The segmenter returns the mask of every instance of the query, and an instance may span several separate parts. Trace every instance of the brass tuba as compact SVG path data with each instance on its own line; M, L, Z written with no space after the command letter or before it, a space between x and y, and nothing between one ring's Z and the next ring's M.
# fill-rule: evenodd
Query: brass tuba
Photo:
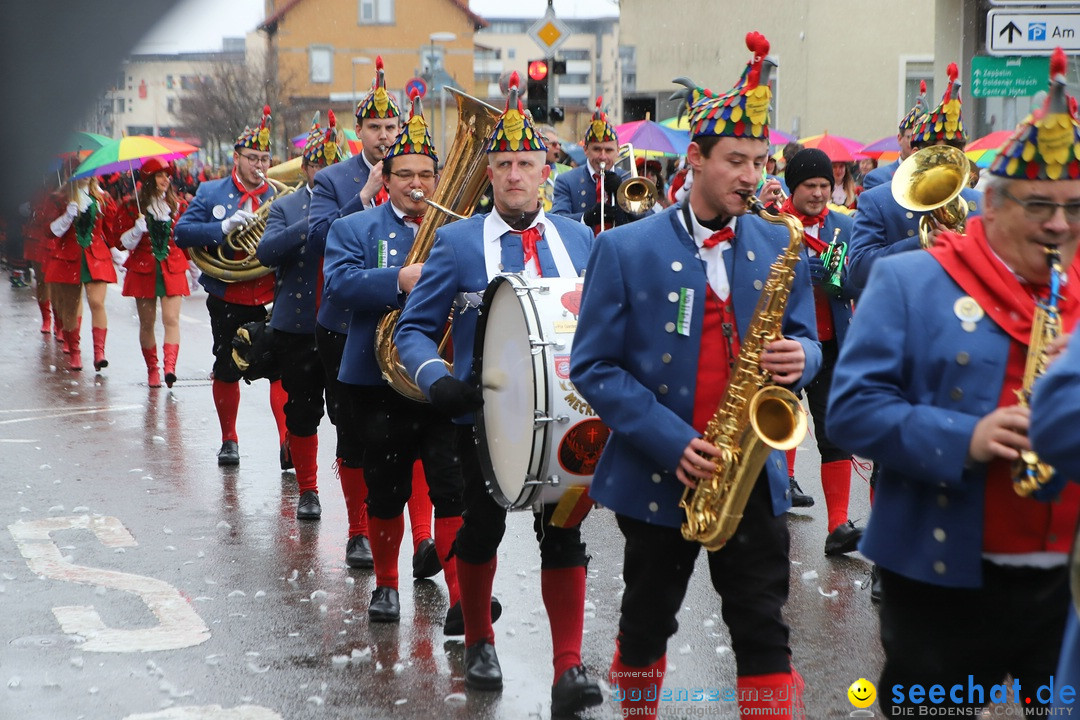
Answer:
M277 192L271 200L260 205L254 213L255 218L243 226L230 232L220 245L209 247L192 247L188 249L191 258L203 273L227 283L242 282L255 279L272 272L272 268L264 267L255 256L258 245L265 230L267 218L272 203L293 192L303 186L303 182L294 187L270 178L263 176L268 183L274 186ZM237 254L242 257L233 257Z
M708 550L719 550L735 534L748 498L769 455L774 449L787 450L797 446L806 435L807 422L797 397L790 390L771 384L769 373L761 368L760 361L765 345L782 336L782 322L803 243L803 229L800 220L788 214L771 215L755 197L747 199L749 209L768 222L785 225L789 233L789 244L773 263L731 373L730 381L715 415L708 421L703 438L723 452L715 461L717 468L711 478L699 481L696 489L685 489L680 504L687 516L680 530L685 539L699 542Z
M487 187L485 143L494 131L501 114L496 108L453 88L445 88L455 96L458 109L458 121L455 136L433 197L424 200L439 212L428 212L402 265L407 265L426 261L434 244L436 230L451 219L469 216ZM401 310L393 310L382 318L376 330L375 341L375 353L384 377L391 387L404 396L417 401L426 401L425 397L402 364L392 336ZM449 325L439 348L441 354L446 346L450 331ZM453 365L444 359L448 370Z
M951 230L962 232L968 212L967 202L960 196L961 191L967 186L970 178L970 162L962 150L946 145L936 145L924 148L914 153L901 163L894 176L891 184L893 196L899 205L910 211L928 213L921 218L919 224L920 245L925 249L932 246L933 220Z

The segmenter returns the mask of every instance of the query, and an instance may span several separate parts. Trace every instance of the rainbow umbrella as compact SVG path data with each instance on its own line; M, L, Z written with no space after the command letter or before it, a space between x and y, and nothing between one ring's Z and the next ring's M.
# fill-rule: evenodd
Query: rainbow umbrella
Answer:
M94 151L112 142L112 138L100 134L83 131L77 131L70 134L65 140L58 151L58 154L78 153L81 157L85 157Z
M818 148L827 154L832 162L854 162L854 156L865 145L861 141L840 136L830 135L827 131L822 134L799 139L798 141L805 148Z
M1013 134L1014 130L1003 130L990 133L967 144L965 151L965 155L980 168L985 168L990 166L1001 148Z
M355 155L361 151L363 146L354 129L344 128L343 130L339 124L338 128L343 131L346 138L350 155ZM303 149L306 144L308 133L306 132L289 139L293 146L298 148Z
M898 156L900 149L896 135L892 135L873 142L862 147L857 152L857 154L881 161L887 155L891 154L889 161Z
M685 153L690 140L687 132L667 127L650 120L640 120L621 124L615 128L620 143L628 143L634 146L635 154L641 154L640 151L646 151L650 154L681 155Z
M95 151L80 164L74 175L76 179L104 175L121 171L129 171L133 174L133 170L142 166L143 162L152 158L157 158L163 161L172 161L196 152L198 148L192 145L168 138L136 135L113 140Z
M666 119L659 122L662 126L673 129L689 131L689 123L688 116L684 114L683 115ZM770 144L773 146L784 145L796 138L773 128L770 128L769 132Z

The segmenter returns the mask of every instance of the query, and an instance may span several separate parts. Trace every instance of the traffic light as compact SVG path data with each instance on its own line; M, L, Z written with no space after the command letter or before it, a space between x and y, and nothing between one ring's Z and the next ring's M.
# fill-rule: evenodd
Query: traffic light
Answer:
M546 123L548 119L550 72L549 62L543 59L529 61L527 72L527 106L535 122Z

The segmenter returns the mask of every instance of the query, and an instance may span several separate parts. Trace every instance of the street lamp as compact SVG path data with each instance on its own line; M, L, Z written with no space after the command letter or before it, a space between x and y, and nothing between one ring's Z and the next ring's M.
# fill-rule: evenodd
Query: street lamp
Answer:
M441 71L445 75L444 63L440 59L436 68L435 42L446 43L455 41L457 36L452 32L442 31L429 34L431 65L430 69L433 82L439 82L440 107L441 139L440 149L443 153L447 153L446 142L446 101L445 84L436 72Z
M371 63L371 58L364 56L359 56L351 58L352 72L352 100L354 108L358 100L357 101L356 85L356 69L358 65L365 65Z

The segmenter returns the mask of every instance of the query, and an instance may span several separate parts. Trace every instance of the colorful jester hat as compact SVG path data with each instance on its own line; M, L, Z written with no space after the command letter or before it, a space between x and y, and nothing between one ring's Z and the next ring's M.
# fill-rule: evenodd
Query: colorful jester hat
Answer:
M1044 104L1021 123L991 164L990 171L994 175L1016 179L1039 180L1076 179L1080 176L1080 125L1077 118L1075 101L1065 93L1066 55L1060 47L1054 50L1050 64L1050 89Z
M381 55L376 57L376 72L371 91L358 103L355 114L357 121L361 122L365 119L386 119L400 117L401 113L394 99L387 91L385 77L383 61Z
M957 82L958 68L955 63L951 63L946 70L950 81L940 104L928 113L914 128L911 142L923 146L929 146L945 141L960 141L966 143L967 139L962 120L960 91L961 85Z
M264 105L261 121L258 127L253 130L249 125L237 139L234 145L235 151L247 148L263 152L271 152L270 132L271 110L269 105Z
M533 124L531 119L525 112L520 96L520 78L516 71L511 74L509 82L509 93L505 109L496 125L488 143L486 153L503 152L546 151L547 147Z
M411 94L411 108L409 117L395 141L386 153L384 159L409 154L416 154L429 156L438 164L438 157L434 148L432 136L423 113L421 99L418 91L414 90Z
M307 164L316 166L331 165L342 159L341 150L335 116L332 110L328 110L328 128L324 131L320 128L319 121L320 114L316 111L303 152L303 159Z
M928 107L926 99L927 86L925 80L920 80L920 93L912 107L900 122L898 126L898 131L902 134L909 130L913 130L928 113Z
M769 109L771 98L768 75L776 64L766 58L771 45L764 36L755 31L746 34L746 45L753 55L738 82L729 92L721 96L703 88L692 87L684 94L690 107L688 111L691 137L704 136L769 139ZM676 81L687 84L684 78Z
M618 140L616 132L614 128L610 123L606 114L602 109L603 100L601 95L596 98L596 108L583 140L583 145L588 146L589 143L598 142L614 142L618 145Z

